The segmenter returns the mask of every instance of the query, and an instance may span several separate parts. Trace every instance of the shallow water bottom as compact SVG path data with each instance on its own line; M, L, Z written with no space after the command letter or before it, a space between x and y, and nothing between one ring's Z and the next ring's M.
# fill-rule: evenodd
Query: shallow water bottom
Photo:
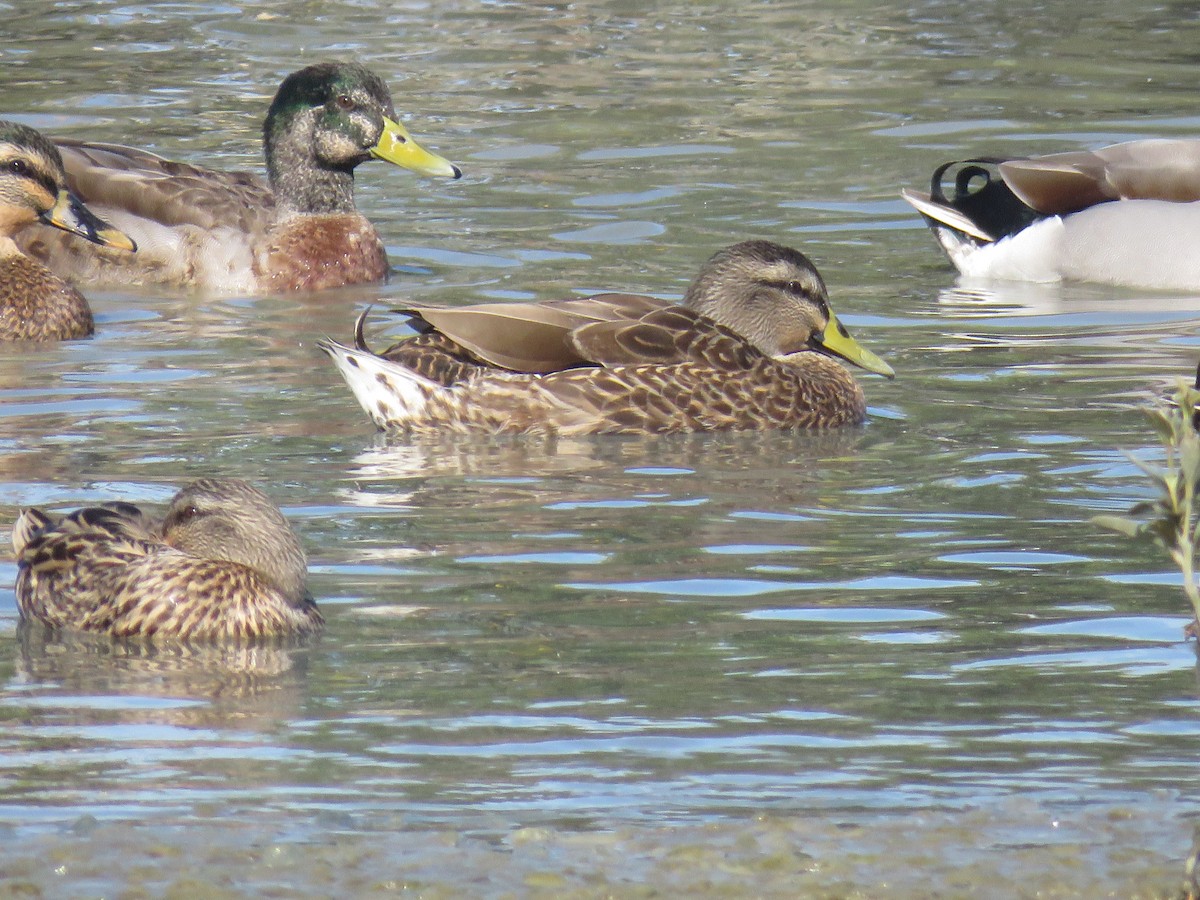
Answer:
M426 897L713 897L906 898L1057 897L1174 898L1189 896L1184 886L1185 859L1191 848L1194 816L1173 801L1152 796L1129 806L1091 805L1056 810L1024 800L1009 800L959 811L925 811L900 815L824 813L814 817L767 814L751 818L681 826L628 826L596 832L542 826L481 832L416 828L402 820L364 824L341 812L322 817L299 830L295 821L228 820L216 806L207 821L202 811L177 824L102 823L87 815L62 830L18 842L4 840L8 852L0 852L0 896L236 897L241 896L374 896L404 894Z

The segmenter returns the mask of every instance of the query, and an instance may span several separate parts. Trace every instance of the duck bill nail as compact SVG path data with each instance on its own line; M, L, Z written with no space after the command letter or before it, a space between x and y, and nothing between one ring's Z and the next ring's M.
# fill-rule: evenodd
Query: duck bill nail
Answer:
M80 236L95 243L132 252L136 250L136 244L129 236L105 222L90 211L78 197L65 190L61 190L54 206L42 216L43 220L50 225Z
M426 176L447 177L456 179L461 177L461 170L447 160L422 148L409 134L403 125L385 117L383 133L379 141L370 151L373 156Z
M831 311L828 323L822 335L814 338L814 346L819 350L843 359L868 371L890 378L895 378L895 372L890 365L874 353L863 347L854 339Z

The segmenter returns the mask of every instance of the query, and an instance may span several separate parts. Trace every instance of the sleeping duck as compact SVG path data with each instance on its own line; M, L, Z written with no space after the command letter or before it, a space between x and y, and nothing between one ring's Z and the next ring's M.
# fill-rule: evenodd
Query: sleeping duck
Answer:
M38 509L24 510L13 527L12 540L18 563L16 594L20 616L54 629L69 629L118 637L165 638L187 641L237 641L308 634L322 628L323 619L306 587L306 559L296 534L272 500L261 490L239 479L204 479L192 482L175 495L161 520L129 503L113 502L57 516Z

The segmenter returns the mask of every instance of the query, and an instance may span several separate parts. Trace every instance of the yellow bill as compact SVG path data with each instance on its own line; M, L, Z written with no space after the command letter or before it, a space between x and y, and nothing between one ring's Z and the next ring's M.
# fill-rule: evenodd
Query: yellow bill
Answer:
M403 125L385 117L383 133L379 141L370 151L375 157L427 176L448 177L456 179L461 177L461 170L447 160L422 148L409 134Z
M84 238L95 243L132 252L136 251L136 243L127 235L93 214L79 198L64 188L59 191L55 205L41 216L43 222Z
M868 371L882 375L890 379L895 377L895 373L890 365L874 353L861 346L850 334L830 309L827 325L823 332L814 334L809 341L813 348L848 361Z

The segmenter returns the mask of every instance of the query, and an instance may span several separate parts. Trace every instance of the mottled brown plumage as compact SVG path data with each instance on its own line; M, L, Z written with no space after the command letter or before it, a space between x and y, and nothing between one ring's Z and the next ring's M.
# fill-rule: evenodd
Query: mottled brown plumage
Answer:
M267 495L244 481L205 479L189 484L175 496L161 521L125 502L89 507L59 518L35 509L25 510L14 525L12 537L18 561L17 600L21 617L52 627L102 633L117 637L154 637L187 640L244 640L310 633L320 628L324 621L306 588L306 561L292 528Z
M66 178L60 155L51 142L32 128L0 119L0 341L41 341L80 338L93 334L94 326L91 310L80 292L39 262L24 256L12 238L23 230L30 233L49 232L42 224L55 226L67 241L83 245L79 237L120 247L126 257L133 246L127 238L94 216L66 187Z
M388 269L385 248L374 226L354 208L354 168L372 158L382 159L423 174L458 178L461 172L449 162L420 148L396 121L392 100L384 82L359 64L320 63L295 72L282 82L267 114L263 132L268 180L243 172L223 172L168 160L141 150L115 145L58 140L73 188L97 210L133 235L142 249L133 260L105 251L87 251L47 235L30 235L26 250L57 269L91 281L120 285L154 283L197 287L209 290L246 293L321 289L385 279Z
M329 341L320 342L378 427L418 432L621 433L832 427L862 422L866 404L857 382L831 354L890 377L888 365L855 343L828 308L825 285L809 260L797 251L765 241L747 241L719 252L703 267L681 305L638 295L612 294L543 303L491 304L454 308L413 306L402 309L421 333L373 355L362 340L360 316L354 350Z
M55 275L45 266L18 253L0 258L0 341L51 341L86 337L94 333L93 315L86 300L78 290Z

